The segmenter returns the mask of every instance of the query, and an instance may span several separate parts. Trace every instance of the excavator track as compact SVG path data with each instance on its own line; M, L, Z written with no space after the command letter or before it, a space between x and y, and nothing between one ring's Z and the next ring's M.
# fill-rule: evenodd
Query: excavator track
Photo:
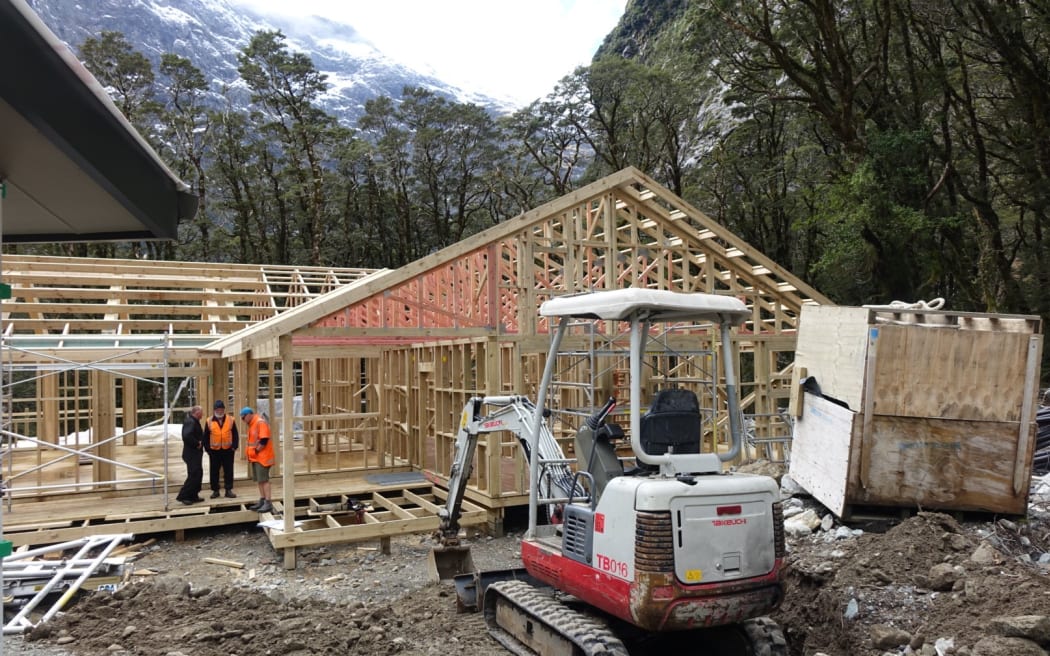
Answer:
M507 649L518 656L547 656L552 653L576 656L628 656L627 649L611 630L598 621L564 605L525 582L519 581L503 581L489 585L484 594L484 618L490 634Z

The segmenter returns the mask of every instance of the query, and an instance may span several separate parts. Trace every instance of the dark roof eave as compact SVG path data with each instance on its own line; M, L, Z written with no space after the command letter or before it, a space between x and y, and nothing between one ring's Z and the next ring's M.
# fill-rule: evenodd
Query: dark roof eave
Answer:
M102 238L175 239L179 220L189 220L196 214L198 199L171 171L114 106L99 84L58 39L43 24L23 0L0 0L0 60L11 63L0 77L0 97L125 209L142 226L120 235L106 235ZM29 241L28 235L8 234L5 229L4 241ZM81 234L66 237L79 241L90 239L90 227ZM41 237L46 241L64 238L50 233Z

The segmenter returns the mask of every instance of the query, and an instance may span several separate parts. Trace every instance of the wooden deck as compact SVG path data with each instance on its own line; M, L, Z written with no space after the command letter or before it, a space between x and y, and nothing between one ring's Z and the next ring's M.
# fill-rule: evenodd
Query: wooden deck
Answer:
M89 535L117 533L148 534L174 532L237 524L254 524L275 518L273 514L260 515L246 508L257 500L255 484L243 479L234 482L238 497L210 499L207 487L202 495L206 501L188 507L174 502L175 488L166 496L159 490L154 493L83 493L40 500L28 499L3 503L3 536L15 546L53 544ZM340 473L296 478L294 515L303 522L291 533L266 529L275 548L284 549L300 546L373 539L434 530L438 526L437 508L444 503L445 491L428 480L420 473L404 469L385 472ZM316 513L318 507L330 506L348 498L358 499L371 509L361 517L351 511ZM488 512L480 506L467 502L462 522L464 526L485 524ZM283 512L283 478L272 479L276 513Z

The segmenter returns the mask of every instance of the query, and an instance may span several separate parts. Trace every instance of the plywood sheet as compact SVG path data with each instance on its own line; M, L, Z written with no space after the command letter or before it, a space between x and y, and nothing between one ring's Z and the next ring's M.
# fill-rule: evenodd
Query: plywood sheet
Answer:
M864 387L864 378L870 310L863 308L806 305L802 310L795 359L795 367L805 367L809 376L815 377L823 393L845 402L854 410L861 409Z
M1013 493L1014 462L1019 425L1011 422L982 422L883 416L875 415L873 436L862 445L859 486L852 486L847 495L849 503L956 510L973 510L1017 514L1025 512L1027 483L1019 496Z
M882 415L1005 422L1019 422L1024 399L1030 335L1025 333L973 331L948 328L884 325L878 327L878 356L873 393L875 414Z
M796 421L793 439L789 472L793 479L801 485L815 498L837 515L841 516L847 503L846 497L852 427L856 413L813 394L804 393L802 416Z

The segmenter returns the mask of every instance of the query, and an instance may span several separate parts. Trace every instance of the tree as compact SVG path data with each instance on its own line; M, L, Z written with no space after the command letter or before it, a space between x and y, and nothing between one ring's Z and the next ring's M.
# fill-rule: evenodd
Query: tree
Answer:
M290 52L280 31L262 31L255 34L238 58L240 74L252 92L252 100L260 105L264 131L275 138L276 171L282 168L287 180L274 180L276 193L294 200L297 212L301 214L298 238L308 254L307 261L313 265L321 264L323 229L329 211L324 162L330 153L334 120L316 105L319 96L327 90L326 76L316 70L311 60L304 53Z
M185 226L180 227L180 241L184 243L183 252L193 259L213 261L211 230L213 220L208 203L208 179L206 173L206 158L212 147L212 115L208 112L205 101L208 84L202 72L187 59L167 52L162 56L159 71L166 81L166 101L160 111L162 155L169 162L180 179L193 181L198 198L198 209L190 233ZM220 252L213 255L217 258L226 255ZM191 243L195 246L186 253Z
M495 159L495 124L485 111L476 106L449 102L424 89L406 87L398 113L400 120L412 135L412 165L415 188L413 196L418 204L427 237L427 250L449 245L491 223L486 214L488 187L484 180L486 171Z
M80 47L80 58L88 69L109 92L122 114L141 132L148 135L148 119L155 109L154 71L148 58L134 49L121 32L103 31L98 39L88 37Z

